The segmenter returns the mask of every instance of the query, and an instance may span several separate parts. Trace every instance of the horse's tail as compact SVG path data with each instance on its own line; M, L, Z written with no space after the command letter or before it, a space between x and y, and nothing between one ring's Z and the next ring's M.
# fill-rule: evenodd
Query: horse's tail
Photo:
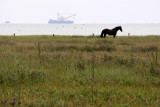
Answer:
M102 38L103 36L103 32L102 30L100 37Z

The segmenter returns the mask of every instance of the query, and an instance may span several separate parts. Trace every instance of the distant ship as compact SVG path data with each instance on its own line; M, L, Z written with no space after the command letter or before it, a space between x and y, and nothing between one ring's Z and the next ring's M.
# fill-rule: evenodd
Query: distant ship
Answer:
M74 14L70 16L65 18L65 17L59 15L61 14L57 13L57 20L49 19L48 24L73 24L75 22L72 20L68 20L69 18L74 17L77 15L75 14Z
M9 24L11 22L9 21L5 21L6 24Z

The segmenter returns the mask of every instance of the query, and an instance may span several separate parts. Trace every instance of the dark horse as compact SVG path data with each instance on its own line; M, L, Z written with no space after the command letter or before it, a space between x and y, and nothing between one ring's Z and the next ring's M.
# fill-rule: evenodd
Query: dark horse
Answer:
M120 26L118 26L112 29L103 29L100 36L101 38L104 37L105 38L107 34L109 35L113 35L114 39L115 38L118 30L120 30L122 33L122 27Z

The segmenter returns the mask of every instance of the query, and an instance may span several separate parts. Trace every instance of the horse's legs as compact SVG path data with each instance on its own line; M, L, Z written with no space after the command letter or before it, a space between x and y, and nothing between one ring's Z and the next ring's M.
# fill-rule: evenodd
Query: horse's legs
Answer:
M100 37L102 38L103 37L103 33L101 33Z
M103 38L103 34L102 33L100 37Z
M115 36L117 35L113 35L113 38L117 37Z
M104 34L102 30L100 37L103 38L103 34Z
M104 35L104 39L106 36L106 32Z

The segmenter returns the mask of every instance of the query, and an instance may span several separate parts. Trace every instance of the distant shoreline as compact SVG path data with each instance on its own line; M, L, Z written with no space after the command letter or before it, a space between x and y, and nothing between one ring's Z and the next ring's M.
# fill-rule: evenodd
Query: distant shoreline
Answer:
M160 35L160 29L159 31L160 25L160 24L16 24L10 23L12 24L0 24L0 35L13 35L14 33L17 35L53 35L81 35L85 36L92 35L100 35L102 29L106 28L111 29L117 26L121 25L123 30L123 32L118 32L117 35L122 36L128 36L129 34L132 36L134 35L138 36L155 35Z

